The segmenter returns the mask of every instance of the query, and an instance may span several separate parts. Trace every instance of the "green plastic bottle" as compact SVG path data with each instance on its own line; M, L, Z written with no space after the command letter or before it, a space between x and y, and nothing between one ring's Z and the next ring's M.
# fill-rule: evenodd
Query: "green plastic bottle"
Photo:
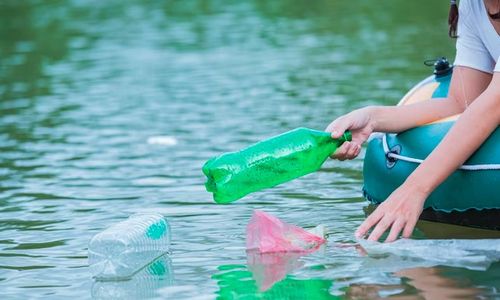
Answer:
M333 139L330 133L304 128L299 128L257 143L240 151L223 154L207 161L203 167L203 172L207 177L206 190L213 193L214 200L218 203L228 203L239 199L250 193L275 186L318 170L327 158L345 141L351 141L351 133L346 131L340 139Z

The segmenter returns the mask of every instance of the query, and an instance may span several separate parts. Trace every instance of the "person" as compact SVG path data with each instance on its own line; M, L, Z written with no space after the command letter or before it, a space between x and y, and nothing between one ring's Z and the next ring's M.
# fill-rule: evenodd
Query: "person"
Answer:
M461 114L455 123L440 143L432 152L391 195L370 214L354 233L357 238L365 237L372 228L367 240L378 241L384 232L389 231L385 242L394 241L401 234L406 238L410 237L421 213L426 199L430 193L467 159L488 137L496 129L500 122L500 0L461 0L458 7L458 14L450 9L450 36L457 36L454 69L447 98L439 101L431 100L405 106L370 106L355 110L334 120L326 129L335 138L340 137L345 130L352 131L352 141L344 143L331 157L342 160L355 158L360 152L361 146L372 132L387 132L396 133L449 116ZM456 7L456 2L452 0L451 5Z

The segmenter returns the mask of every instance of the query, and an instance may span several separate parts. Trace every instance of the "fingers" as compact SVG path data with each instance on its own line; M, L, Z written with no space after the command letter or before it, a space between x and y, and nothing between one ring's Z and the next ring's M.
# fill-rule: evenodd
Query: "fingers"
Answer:
M386 242L392 242L396 240L399 234L403 229L406 223L405 221L399 218L393 223L389 234L385 241Z
M418 218L414 218L416 219L409 220L406 224L404 228L402 236L405 238L410 238L413 232L415 226L418 220Z
M383 234L391 227L390 231L385 242L391 242L397 239L402 230L403 238L410 238L419 218L422 212L427 194L418 192L418 189L413 190L408 185L403 185L397 189L381 204L374 211L361 225L354 235L358 238L365 236L368 231L373 228L368 238L369 241L378 241Z
M396 240L400 232L403 230L402 237L406 238L410 238L416 224L419 218L409 220L407 221L403 218L397 218L389 215L379 214L374 214L377 212L373 212L362 224L358 229L355 234L356 238L360 238L366 235L370 228L375 227L371 233L368 238L369 241L378 241L385 231L386 232L390 226L391 228L389 234L384 242L392 242Z
M368 239L370 241L378 241L379 239L386 230L392 225L394 221L394 217L392 217L389 215L385 215L375 227L371 233Z
M358 228L355 233L355 237L358 238L365 236L369 229L373 227L383 216L383 214L376 211L373 212L373 213L369 215L366 219Z
M335 152L331 157L332 158L337 159L342 161L348 159L352 159L358 156L361 150L361 146L358 144L351 142L344 142Z
M341 161L345 160L348 152L351 146L349 146L353 143L349 142L344 142L335 152L332 156L331 154L331 158L341 160Z
M351 150L350 148L347 155L348 159L352 159L359 155L361 148L361 146L357 144L353 143L351 143L352 145Z
M333 138L340 138L345 131L352 125L350 121L346 118L341 117L335 120L331 123L328 126L325 131L330 132Z

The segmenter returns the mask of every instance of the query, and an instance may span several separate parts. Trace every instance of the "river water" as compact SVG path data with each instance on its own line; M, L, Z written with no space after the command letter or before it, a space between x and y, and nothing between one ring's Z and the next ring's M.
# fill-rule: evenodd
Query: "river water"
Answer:
M44 1L29 0L0 2L0 289L3 299L113 298L224 299L330 299L341 298L364 299L400 295L414 300L437 295L441 298L499 298L500 267L497 263L477 271L458 266L429 266L384 258L369 260L352 247L354 231L364 218L362 189L362 158L344 162L329 161L321 171L270 190L255 193L230 205L216 205L204 188L201 165L214 155L239 149L264 138L301 126L322 129L335 117L363 105L395 104L410 87L432 72L421 61L443 55L454 58L454 44L447 37L447 4L434 1L293 1L289 0L209 1L153 1L125 0L95 1L64 0ZM136 279L125 282L94 282L87 267L87 243L94 234L135 212L154 211L167 215L172 229L172 253L139 273ZM262 209L303 228L324 224L328 227L328 245L307 257L247 257L244 249L245 227L254 209ZM269 276L284 280L270 287ZM254 280L256 274L265 274L263 282Z

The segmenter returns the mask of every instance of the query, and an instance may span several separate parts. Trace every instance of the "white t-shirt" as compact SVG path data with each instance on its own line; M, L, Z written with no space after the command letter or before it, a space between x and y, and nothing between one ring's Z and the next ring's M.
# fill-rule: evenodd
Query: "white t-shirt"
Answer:
M483 0L461 0L459 4L459 18L457 31L456 56L454 65L465 66L489 73L500 72L500 36L491 23Z

